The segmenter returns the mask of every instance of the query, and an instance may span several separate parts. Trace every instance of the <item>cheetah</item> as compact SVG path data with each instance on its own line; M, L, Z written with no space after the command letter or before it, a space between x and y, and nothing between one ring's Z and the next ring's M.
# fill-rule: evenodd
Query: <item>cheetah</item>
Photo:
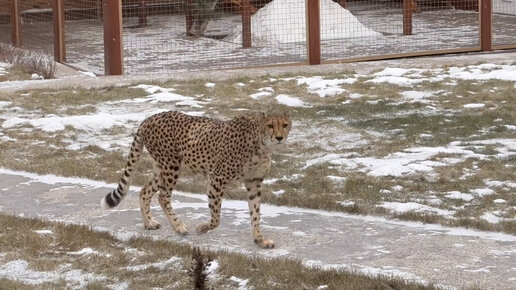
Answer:
M211 221L198 226L197 231L203 233L216 228L220 224L221 202L226 188L235 181L243 181L246 189L251 221L251 228L255 243L261 248L274 248L274 242L264 237L260 230L260 209L262 181L270 169L272 151L286 141L292 125L289 114L278 114L270 115L262 113L253 115L236 117L228 121L217 120L205 117L192 116L178 112L170 111L153 115L144 120L139 127L132 143L128 159L117 188L105 196L101 201L102 208L109 209L117 206L128 192L133 168L145 147L154 161L154 173L139 193L140 207L145 229L157 229L161 226L152 215L150 209L151 198L159 190L159 203L172 227L179 234L186 235L188 231L184 224L174 212L171 205L171 195L181 172L185 169L205 176L208 181L207 191L209 208L211 212Z

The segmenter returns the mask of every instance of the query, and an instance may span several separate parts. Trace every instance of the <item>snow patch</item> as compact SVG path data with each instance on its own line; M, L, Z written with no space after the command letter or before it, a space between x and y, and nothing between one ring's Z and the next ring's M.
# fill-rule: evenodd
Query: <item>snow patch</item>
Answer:
M249 279L242 279L231 275L230 280L237 283L238 285L238 290L248 290L249 288L247 286Z
M382 207L394 212L402 214L407 212L432 213L440 215L447 217L452 217L454 213L453 211L445 210L413 202L402 203L398 202L384 202L377 206Z
M338 79L334 79L328 80L324 79L320 76L316 76L312 77L301 77L297 79L297 85L307 85L309 92L316 94L323 98L327 96L333 96L347 91L339 86L341 84L350 84L354 83L357 79L356 78Z
M83 255L89 255L93 254L98 255L101 253L97 251L96 251L91 248L87 247L89 248L84 248L78 251L68 252L67 253L67 254L72 255L82 256Z
M276 43L291 43L300 42L304 43L306 40L306 21L305 0L276 0L269 3L257 11L252 17L251 21L252 41L257 44ZM361 41L370 38L383 38L383 35L368 28L359 22L356 17L347 10L331 0L320 0L320 11L321 15L332 15L332 17L321 17L321 40L342 39L347 39ZM241 43L242 35L242 30L238 26L226 39L227 41ZM288 10L289 17L284 16Z
M250 95L251 98L254 99L260 99L264 97L271 96L272 94L272 93L267 91L263 91L261 92L255 93Z
M145 264L130 266L125 267L124 269L128 271L140 271L153 267L163 270L167 268L169 265L178 266L173 268L180 268L181 264L182 258L173 256L169 259L165 261L158 262Z
M465 193L462 193L458 191L451 191L444 197L451 199L459 200L470 201L474 199L473 195Z
M463 105L464 108L481 108L485 107L485 104L481 103L471 103Z
M88 283L96 281L102 281L108 278L104 276L91 273L86 273L79 270L70 270L71 265L69 264L60 265L55 271L48 272L29 269L27 260L15 260L5 263L4 265L0 265L0 277L10 280L17 280L23 283L31 285L36 285L48 282L53 282L61 279L67 281L67 287L81 288L85 287Z
M53 234L53 232L52 231L47 229L42 229L44 230L34 230L35 233L42 235L46 235Z
M277 102L283 105L290 107L304 107L306 106L305 103L301 100L297 98L291 97L287 95L283 94L281 94L277 96L276 97Z

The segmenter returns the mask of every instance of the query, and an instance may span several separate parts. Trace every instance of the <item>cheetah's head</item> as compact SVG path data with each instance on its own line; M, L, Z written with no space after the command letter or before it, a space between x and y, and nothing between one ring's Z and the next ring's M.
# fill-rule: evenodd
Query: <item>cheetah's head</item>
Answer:
M291 121L290 114L286 113L287 114L275 114L273 115L263 114L263 121L266 139L266 143L274 145L279 144L283 144L286 140L290 131L292 123Z

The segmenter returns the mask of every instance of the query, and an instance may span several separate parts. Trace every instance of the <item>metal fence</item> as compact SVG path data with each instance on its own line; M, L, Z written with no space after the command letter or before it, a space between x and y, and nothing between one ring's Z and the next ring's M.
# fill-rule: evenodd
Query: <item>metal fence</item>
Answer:
M33 0L0 0L0 41L32 49L54 52L57 59L79 68L97 73L117 74L158 73L173 71L228 68L301 63L318 63L376 59L453 52L516 48L516 0L363 0L359 1L329 0L53 0L49 3Z

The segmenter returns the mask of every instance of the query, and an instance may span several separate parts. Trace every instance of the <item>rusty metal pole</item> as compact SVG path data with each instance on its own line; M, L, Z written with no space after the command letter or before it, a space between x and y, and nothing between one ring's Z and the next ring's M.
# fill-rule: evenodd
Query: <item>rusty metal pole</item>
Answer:
M191 36L190 31L193 24L192 4L192 0L185 0L184 2L186 21L186 34L187 36Z
M242 44L243 48L250 48L251 46L251 25L250 0L242 0L241 2L242 24Z
M403 0L403 35L412 35L412 1L410 0Z
M479 15L480 21L480 46L482 51L493 51L492 42L492 0L480 0L480 17Z
M124 70L123 63L123 41L122 18L122 9L121 0L103 0L103 5L104 49L105 75L122 75Z
M320 21L320 6L319 0L306 0L306 14L307 36L307 42L308 64L313 65L320 64L321 62Z
M145 27L147 24L147 9L146 0L139 0L138 10L139 24L138 26L141 27Z
M10 0L10 15L11 27L12 45L15 47L20 47L22 46L21 25L21 20L19 6L19 0Z
M64 5L64 0L54 0L53 15L54 37L54 57L56 62L62 63L66 61L65 38L65 28Z

